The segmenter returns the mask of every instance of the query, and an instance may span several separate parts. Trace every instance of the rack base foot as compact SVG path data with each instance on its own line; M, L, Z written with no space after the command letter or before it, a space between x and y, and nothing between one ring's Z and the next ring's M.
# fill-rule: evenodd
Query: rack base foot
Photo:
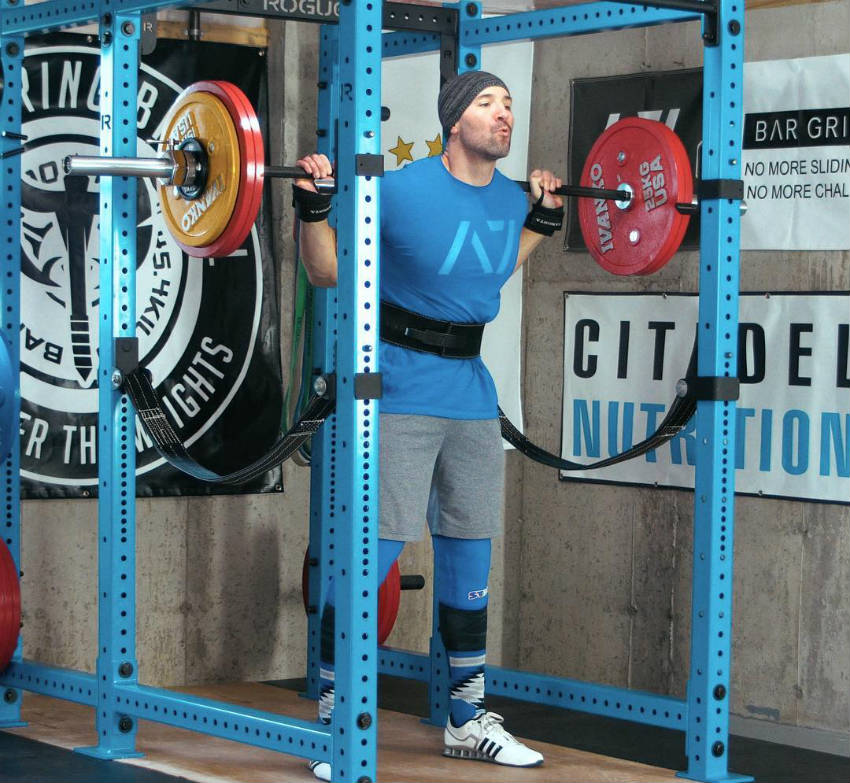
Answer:
M725 776L714 778L708 778L698 777L687 772L677 772L676 777L698 781L705 783L750 783L755 780L752 776L737 774L729 771Z
M133 751L126 751L104 748L97 746L82 747L74 748L74 752L84 755L104 760L114 760L132 758L140 758L144 756L144 753Z

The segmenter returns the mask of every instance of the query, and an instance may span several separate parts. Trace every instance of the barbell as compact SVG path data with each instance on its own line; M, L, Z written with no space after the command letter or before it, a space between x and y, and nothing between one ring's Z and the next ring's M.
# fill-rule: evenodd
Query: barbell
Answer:
M184 252L193 257L226 257L242 245L258 216L265 177L302 178L309 176L299 167L265 165L264 145L257 115L247 97L236 85L222 81L199 81L183 90L165 117L161 155L153 158L70 156L63 159L67 175L148 177L158 180L161 204L166 226ZM641 118L625 118L607 128L592 146L578 185L563 185L556 194L579 198L578 217L588 251L605 270L619 275L648 274L662 268L678 249L695 208L692 172L686 151L677 135L661 123ZM334 178L313 180L319 192L336 193ZM517 181L522 190L530 191L529 182Z

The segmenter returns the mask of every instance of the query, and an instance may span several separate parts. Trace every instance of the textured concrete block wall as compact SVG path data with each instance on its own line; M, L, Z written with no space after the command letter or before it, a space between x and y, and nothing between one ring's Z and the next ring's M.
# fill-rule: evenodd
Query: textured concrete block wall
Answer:
M505 620L506 660L525 669L684 696L688 674L693 493L560 482L554 471L524 461L509 465L522 491L518 539L519 579L507 605L517 613ZM736 504L735 586L732 705L734 715L775 725L820 729L835 736L839 753L850 735L850 516L849 507L741 497ZM604 273L584 253L564 253L558 241L549 241L538 250L525 271L525 312L524 401L528 433L553 451L560 448L564 290L696 292L698 284L696 254L680 252L664 270L647 278L621 279ZM702 55L697 26L686 24L536 43L530 162L566 172L570 79L700 66ZM745 58L750 61L850 52L850 4L843 0L747 12ZM742 290L850 290L850 252L791 253L747 252L742 257Z

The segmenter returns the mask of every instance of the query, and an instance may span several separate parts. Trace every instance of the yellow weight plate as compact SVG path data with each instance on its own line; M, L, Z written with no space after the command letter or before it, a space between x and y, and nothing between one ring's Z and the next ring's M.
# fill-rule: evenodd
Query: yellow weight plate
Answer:
M160 186L160 197L163 214L170 232L181 246L193 248L209 246L224 232L231 220L238 200L241 165L240 148L235 127L230 113L223 102L216 96L193 85L185 90L174 104L166 121L164 138L171 144L177 146L188 138L194 138L201 143L207 154L207 182L203 192L198 199L186 200L174 186Z

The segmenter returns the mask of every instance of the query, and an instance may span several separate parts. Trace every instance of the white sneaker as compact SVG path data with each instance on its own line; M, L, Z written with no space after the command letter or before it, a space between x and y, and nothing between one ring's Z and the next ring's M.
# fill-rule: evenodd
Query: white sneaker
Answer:
M540 765L544 761L542 754L529 748L502 728L503 717L495 713L483 711L457 729L448 720L444 735L444 755L450 757L481 760L509 766L522 767L531 767Z
M327 783L331 782L331 767L330 763L321 761L310 761L308 764L309 769L311 770L316 778Z

